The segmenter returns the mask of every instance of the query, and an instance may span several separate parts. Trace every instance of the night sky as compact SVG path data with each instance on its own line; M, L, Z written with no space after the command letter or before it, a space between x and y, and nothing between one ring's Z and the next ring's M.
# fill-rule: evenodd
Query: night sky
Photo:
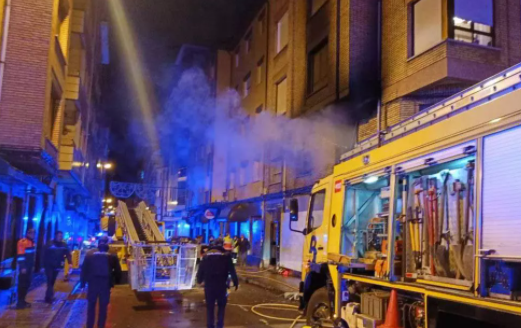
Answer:
M146 72L146 78L153 87L155 98L160 104L169 90L169 82L168 69L174 61L180 45L187 43L218 49L226 49L231 50L238 41L250 22L265 0L122 0L138 43ZM115 42L117 37L112 27L111 42L111 63L104 86L104 110L108 115L111 136L109 157L117 167L110 178L120 181L137 181L145 155L141 147L146 147L145 134L142 128L132 90L127 82L122 56Z

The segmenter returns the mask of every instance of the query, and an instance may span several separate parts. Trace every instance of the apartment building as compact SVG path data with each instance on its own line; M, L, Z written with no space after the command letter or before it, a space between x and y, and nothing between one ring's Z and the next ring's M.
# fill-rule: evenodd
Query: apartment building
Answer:
M103 80L103 64L108 64L108 24L104 22L105 10L103 1L71 0L40 1L35 0L0 1L2 24L1 44L2 50L0 82L0 246L2 264L7 263L14 254L16 242L30 226L37 230L37 248L40 252L44 242L51 239L55 230L62 230L72 243L80 243L95 223L99 222L104 185L104 173L102 163L106 162L108 137L108 132L103 121L101 87Z
M252 243L252 260L256 263L263 262L300 270L299 258L302 250L300 236L290 235L284 205L288 197L297 197L306 208L310 187L316 180L331 169L338 157L342 141L328 140L328 132L319 130L324 127L313 124L314 119L323 120L325 107L345 101L356 102L350 95L356 90L362 90L363 84L374 83L377 79L375 66L377 55L377 1L363 1L340 2L336 1L279 1L267 2L252 21L234 50L218 54L217 94L219 99L231 89L236 90L240 105L229 103L222 106L229 113L218 112L215 127L218 137L220 129L229 129L227 122L238 116L245 124L234 124L238 138L247 137L249 124L267 111L270 115L269 121L279 128L285 129L285 123L295 118L307 122L305 134L291 135L302 139L285 145L289 140L270 140L266 143L254 142L251 146L256 150L238 153L228 143L215 139L212 196L212 206L220 205L218 232L214 229L214 236L228 232L234 235L245 235ZM354 138L346 138L344 147L352 147ZM329 108L339 118L343 108ZM351 134L355 132L353 124Z
M342 153L354 148L364 140L425 109L439 101L521 60L521 10L519 1L505 0L421 0L417 1L321 0L298 1L276 0L266 2L246 29L240 33L241 39L231 51L217 51L215 84L217 97L217 109L214 125L216 139L204 158L213 157L210 176L210 200L187 206L193 211L184 212L187 224L197 226L196 234L215 237L229 232L233 235L246 235L252 243L251 259L256 263L277 265L299 271L301 266L302 237L289 231L286 203L289 198L298 198L303 210L308 207L310 186L321 177L327 175ZM293 136L260 144L254 141L250 147L237 147L228 135L249 141L250 125L268 112L278 122L277 129L299 129L299 122L306 122L304 134L279 134ZM346 119L347 124L335 124L336 118ZM210 209L208 217L203 214Z

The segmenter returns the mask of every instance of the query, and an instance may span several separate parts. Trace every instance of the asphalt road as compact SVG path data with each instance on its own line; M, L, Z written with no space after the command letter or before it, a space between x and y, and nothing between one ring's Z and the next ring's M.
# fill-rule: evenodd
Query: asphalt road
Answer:
M148 327L206 328L206 310L204 302L204 291L200 289L168 295L154 294L154 302L147 304L138 301L133 291L126 284L115 288L112 293L108 319L107 328ZM283 328L290 328L291 322L262 318L251 311L252 305L267 303L275 303L296 304L285 300L283 296L252 285L242 284L237 292L230 292L226 314L225 327L230 328L255 327L264 328L268 327ZM83 294L75 293L69 299L50 325L51 328L77 327L84 327L87 303ZM273 316L292 318L298 317L299 313L295 310L286 310L279 307L260 309L262 313Z

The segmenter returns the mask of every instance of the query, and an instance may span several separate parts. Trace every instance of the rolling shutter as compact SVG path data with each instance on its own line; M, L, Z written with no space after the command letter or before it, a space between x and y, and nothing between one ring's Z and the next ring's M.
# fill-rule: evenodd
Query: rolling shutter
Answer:
M521 128L514 128L509 130L489 136L484 139L483 184L483 249L495 249L495 255L510 256L521 256L521 250L521 133Z

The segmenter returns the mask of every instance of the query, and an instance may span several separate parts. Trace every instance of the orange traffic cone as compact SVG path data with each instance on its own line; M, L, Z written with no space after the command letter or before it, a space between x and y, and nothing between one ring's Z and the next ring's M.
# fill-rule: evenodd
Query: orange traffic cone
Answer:
M400 323L400 318L398 306L398 298L396 290L392 289L391 294L387 311L386 316L385 322L383 325L379 325L378 328L401 328Z

